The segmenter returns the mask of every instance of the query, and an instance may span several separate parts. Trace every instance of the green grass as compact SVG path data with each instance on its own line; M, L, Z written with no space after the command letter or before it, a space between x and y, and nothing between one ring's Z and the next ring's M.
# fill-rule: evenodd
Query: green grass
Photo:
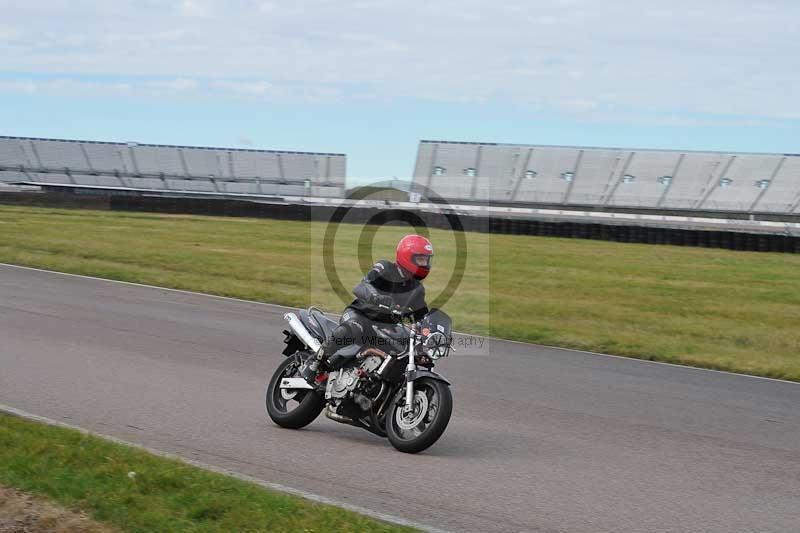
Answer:
M800 381L800 256L794 255L534 237L467 233L468 254L464 279L454 297L443 308L453 316L457 330L513 339ZM341 224L333 258L322 258L321 250L326 224L268 220L12 207L0 207L0 261L49 269L297 306L315 304L331 311L340 311L344 304L332 290L324 274L333 261L345 287L353 287L373 259L392 256L394 242L407 230L396 227L376 230L374 250L359 259L357 244L362 228L356 225ZM455 241L451 232L435 230L431 232L436 251L435 270L426 284L431 299L443 290L455 262Z
M161 458L140 450L70 430L46 425L0 414L0 485L12 486L33 494L46 497L68 508L86 512L96 520L130 532L177 531L220 532L243 531L306 531L379 532L412 531L380 522L335 507L316 504L299 498L272 491L226 476L209 472L178 461Z

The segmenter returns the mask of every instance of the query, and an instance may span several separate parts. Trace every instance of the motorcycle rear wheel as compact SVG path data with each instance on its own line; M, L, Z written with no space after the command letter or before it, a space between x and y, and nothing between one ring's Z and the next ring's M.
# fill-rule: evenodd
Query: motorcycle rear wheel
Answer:
M267 387L266 394L266 409L269 416L277 425L290 429L298 429L306 426L316 419L323 410L325 403L324 398L315 391L307 390L288 391L278 386L283 378L299 376L298 362L294 357L290 357L280 364L274 373Z
M386 420L386 433L391 444L399 451L406 453L418 453L428 448L436 442L444 432L449 422L452 411L452 395L448 385L443 382L427 378L421 378L414 382L415 394L414 411L405 410L405 388L401 389L392 401L387 411Z

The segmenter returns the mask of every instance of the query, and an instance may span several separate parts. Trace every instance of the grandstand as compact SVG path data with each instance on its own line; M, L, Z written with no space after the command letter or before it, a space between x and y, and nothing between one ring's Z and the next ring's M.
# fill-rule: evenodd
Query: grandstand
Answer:
M32 184L53 187L91 188L164 193L258 196L302 196L342 198L345 192L346 158L345 154L245 149L199 147L0 136L0 182Z
M447 200L465 203L541 206L587 206L612 210L621 208L647 211L711 211L745 213L800 214L800 155L751 153L679 151L618 148L552 146L422 140L419 146L413 180L417 189L424 187Z
M679 151L432 141L421 140L412 181L375 183L346 191L346 156L342 154L103 142L0 136L0 204L43 206L331 221L344 206L354 222L372 223L380 210L412 211L435 227L472 231L581 238L800 253L800 155Z

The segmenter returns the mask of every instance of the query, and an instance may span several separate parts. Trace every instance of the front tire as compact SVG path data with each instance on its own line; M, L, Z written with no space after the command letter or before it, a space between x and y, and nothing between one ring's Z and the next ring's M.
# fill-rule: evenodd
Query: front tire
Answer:
M428 378L422 378L414 381L415 396L414 411L405 410L405 388L401 389L392 401L386 414L386 433L391 444L398 450L405 453L417 453L426 449L435 443L444 432L449 422L452 411L452 395L449 387L446 383Z
M298 429L304 427L314 421L323 410L325 403L324 398L312 390L292 390L282 389L278 386L283 378L299 376L298 362L296 357L290 357L280 364L274 373L267 387L266 394L266 409L269 416L277 425L290 429Z

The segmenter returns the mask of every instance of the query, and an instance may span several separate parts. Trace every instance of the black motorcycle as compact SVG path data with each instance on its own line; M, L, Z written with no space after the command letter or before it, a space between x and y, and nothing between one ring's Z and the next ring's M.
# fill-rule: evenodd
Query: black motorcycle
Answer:
M313 307L307 310L284 315L290 329L284 331L286 346L282 353L288 358L280 364L270 380L266 393L266 408L271 419L281 427L296 429L309 425L324 410L326 416L334 421L360 427L389 440L398 451L409 453L417 453L433 445L445 431L451 417L452 401L449 381L432 370L435 361L449 355L452 343L451 318L441 310L432 310L420 321L404 320L397 314L398 324L374 324L374 341L367 346L351 345L345 346L329 357L325 370L308 381L302 375L307 365L312 363L321 344L338 324Z

